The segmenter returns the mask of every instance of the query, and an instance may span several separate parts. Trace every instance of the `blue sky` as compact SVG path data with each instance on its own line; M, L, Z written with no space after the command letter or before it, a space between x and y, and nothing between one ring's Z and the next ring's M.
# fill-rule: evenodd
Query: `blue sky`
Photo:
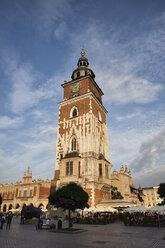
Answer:
M85 45L85 50L90 66L96 75L96 81L105 93L103 99L104 105L108 111L107 120L109 132L109 140L110 160L113 166L112 170L119 170L122 164L126 164L131 169L134 185L149 186L165 181L165 69L165 0L159 0L88 0L83 1L77 0L1 0L0 5L0 183L15 182L18 178L20 181L24 172L29 165L35 178L53 178L55 167L55 157L58 116L58 102L62 100L63 92L61 85L65 79L69 82L72 72L76 67L82 46Z

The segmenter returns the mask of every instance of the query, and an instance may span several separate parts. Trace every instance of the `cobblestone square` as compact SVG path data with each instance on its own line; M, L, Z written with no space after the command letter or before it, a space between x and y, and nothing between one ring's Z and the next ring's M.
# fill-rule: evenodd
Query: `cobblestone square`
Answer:
M119 222L107 225L85 225L75 224L74 227L77 228L85 229L86 232L71 234L50 232L49 230L36 230L34 225L30 224L19 225L19 219L14 217L10 230L6 230L4 225L4 229L0 231L0 248L50 248L54 247L59 248L74 248L91 247L95 248L100 247L111 248L109 247L116 248L165 248L165 240L162 239L165 237L165 228L149 227L144 227L124 226L123 223Z

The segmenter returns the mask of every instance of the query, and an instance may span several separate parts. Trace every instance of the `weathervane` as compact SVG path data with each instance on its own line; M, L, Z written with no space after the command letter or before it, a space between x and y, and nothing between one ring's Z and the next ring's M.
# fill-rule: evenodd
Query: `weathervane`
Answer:
M84 47L83 45L81 53L81 54L83 58L85 54Z

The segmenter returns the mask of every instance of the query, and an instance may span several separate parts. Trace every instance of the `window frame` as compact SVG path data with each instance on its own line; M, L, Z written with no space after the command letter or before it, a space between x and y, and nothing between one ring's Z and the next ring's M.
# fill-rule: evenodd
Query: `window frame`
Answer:
M99 177L103 177L103 169L102 171L103 167L102 169L102 163L99 163Z
M77 140L75 136L73 138L72 136L71 145L71 152L73 152L77 151Z
M78 109L75 105L71 110L70 113L70 118L74 118L78 116ZM76 108L77 114L77 115L73 115L73 114L75 110Z
M65 172L66 176L73 176L73 161L67 161L66 164L66 171Z

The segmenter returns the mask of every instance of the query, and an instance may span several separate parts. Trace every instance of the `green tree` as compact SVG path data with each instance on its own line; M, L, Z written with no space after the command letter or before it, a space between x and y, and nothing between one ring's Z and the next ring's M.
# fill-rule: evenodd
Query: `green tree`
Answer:
M89 207L88 202L89 197L87 193L83 190L83 188L75 183L72 182L68 184L67 185L60 188L56 191L51 193L49 197L49 202L52 206L53 205L58 208L59 207L64 208L62 209L68 210L69 222L69 228L72 226L71 221L71 211L73 211L76 209L84 209L85 207Z
M119 192L117 187L111 186L111 199L123 199L123 197L120 192Z
M26 220L27 219L32 219L33 217L40 218L40 216L42 212L40 208L37 208L31 205L26 206L25 204L22 209L21 214L23 214Z
M158 190L158 193L161 199L162 198L163 199L162 203L158 205L165 205L165 183L160 183Z

